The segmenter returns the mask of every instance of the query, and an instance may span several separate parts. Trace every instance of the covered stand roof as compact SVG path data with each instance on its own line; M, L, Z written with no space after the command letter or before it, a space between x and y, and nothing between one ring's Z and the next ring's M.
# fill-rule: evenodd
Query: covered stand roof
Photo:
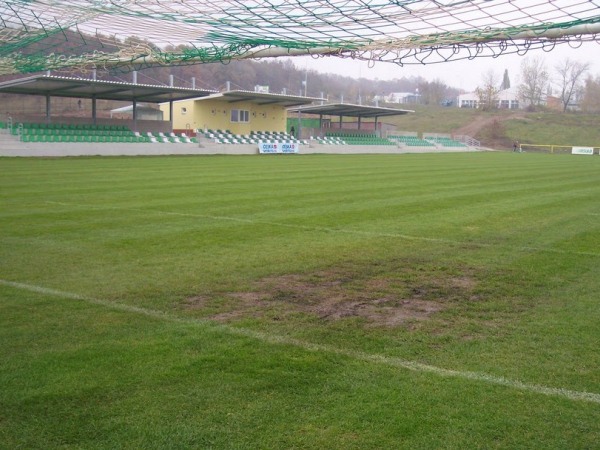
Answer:
M41 95L46 96L96 99L122 101L136 101L152 103L158 103L181 100L211 95L217 91L179 87L129 83L69 77L44 75L24 78L2 82L0 82L0 92L17 94Z
M282 106L287 108L292 107L296 107L304 105L308 105L316 101L320 101L322 99L318 98L280 94L266 93L242 90L233 90L220 93L218 93L198 99L199 100L217 99L224 102L233 103L245 101L260 105L268 105L270 104Z
M316 105L296 108L288 111L291 112L299 112L305 114L307 114L341 116L363 118L374 118L407 114L415 111L390 108L342 103L332 103L330 104Z

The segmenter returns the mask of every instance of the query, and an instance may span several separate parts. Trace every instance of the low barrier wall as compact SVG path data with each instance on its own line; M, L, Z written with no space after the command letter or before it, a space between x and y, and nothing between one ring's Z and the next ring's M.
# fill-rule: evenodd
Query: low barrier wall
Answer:
M199 144L173 143L37 143L23 142L4 134L0 140L0 156L27 157L104 156L140 156L163 155L255 155L259 154L258 146L254 144L220 144L203 142ZM298 154L394 154L417 153L437 153L477 151L477 148L450 148L438 149L413 147L407 148L384 146L340 145L324 145L316 143L312 143L308 145L300 145Z

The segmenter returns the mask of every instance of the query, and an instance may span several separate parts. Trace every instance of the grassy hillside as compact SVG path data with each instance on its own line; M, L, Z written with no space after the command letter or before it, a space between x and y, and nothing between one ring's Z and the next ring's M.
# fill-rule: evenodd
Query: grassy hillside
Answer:
M504 111L486 112L470 109L418 106L411 107L415 113L388 119L385 121L395 124L399 130L459 134L467 134L481 141L483 145L495 148L510 148L514 139L526 144L537 144L595 146L600 146L600 115L594 114L549 112Z
M384 118L385 122L395 124L399 130L406 131L417 131L420 133L427 132L452 133L456 130L471 122L481 113L476 110L470 109L462 109L450 107L415 105L393 105L393 107L398 107L414 111L415 112L403 116Z
M600 146L600 115L592 114L545 112L546 113L531 113L523 115L523 117L510 119L505 122L505 132L507 136L518 139L524 143L539 144L595 146Z

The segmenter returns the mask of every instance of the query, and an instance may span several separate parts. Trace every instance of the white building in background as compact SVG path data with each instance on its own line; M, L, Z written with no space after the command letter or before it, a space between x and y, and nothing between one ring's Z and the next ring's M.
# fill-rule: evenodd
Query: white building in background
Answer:
M510 88L498 92L498 100L497 107L500 109L519 109L521 106L519 100L518 92L517 88ZM479 108L479 98L476 92L463 94L458 96L457 106L463 108Z
M420 96L418 90L415 92L398 92L392 93L384 97L384 101L387 103L408 104L415 104L419 103Z

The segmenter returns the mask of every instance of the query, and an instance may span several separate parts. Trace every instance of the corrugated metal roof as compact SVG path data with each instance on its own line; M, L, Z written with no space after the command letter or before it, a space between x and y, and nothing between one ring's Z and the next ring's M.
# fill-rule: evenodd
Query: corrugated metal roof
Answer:
M212 95L216 91L177 87L119 82L70 77L42 75L7 81L0 83L0 92L19 94L39 95L57 97L84 98L93 98L106 100L127 101L141 101L151 103L160 103Z

